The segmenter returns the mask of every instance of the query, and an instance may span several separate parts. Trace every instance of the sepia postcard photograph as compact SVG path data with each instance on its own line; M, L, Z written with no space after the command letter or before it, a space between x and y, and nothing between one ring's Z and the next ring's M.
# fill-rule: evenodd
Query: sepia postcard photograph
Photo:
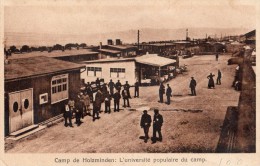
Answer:
M257 135L257 85L257 47L259 15L259 3L255 0L222 0L218 1L194 0L183 1L177 0L71 0L1 0L1 51L2 55L1 84L1 150L0 165L6 166L35 165L60 165L166 165L221 166L258 166L260 161L257 157L259 139Z

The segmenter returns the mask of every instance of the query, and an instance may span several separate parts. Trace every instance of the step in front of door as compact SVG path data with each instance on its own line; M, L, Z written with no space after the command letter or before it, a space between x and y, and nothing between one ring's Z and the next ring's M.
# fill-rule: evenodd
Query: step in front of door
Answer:
M11 138L12 137L16 137L28 132L33 130L39 127L39 125L31 125L29 126L24 128L20 130L16 131L12 133L10 133Z

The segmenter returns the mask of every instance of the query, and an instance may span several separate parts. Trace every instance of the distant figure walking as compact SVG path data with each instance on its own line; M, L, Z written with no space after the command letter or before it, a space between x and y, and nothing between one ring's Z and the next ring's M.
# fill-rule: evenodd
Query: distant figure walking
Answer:
M120 92L118 89L115 94L114 92L113 99L114 97L114 112L117 112L115 111L119 112L119 107L121 95L120 96Z
M135 86L135 90L134 97L140 98L139 97L139 83L140 82L136 81Z
M219 55L220 54L216 53L216 61L218 61Z
M165 92L165 87L162 82L161 84L160 82L159 93L159 101L157 102L163 103L163 95Z
M196 88L195 90L196 86L196 79L195 81L194 77L191 77L190 85L189 86L191 90L191 94L192 96L196 96Z
M210 75L207 76L208 80L209 78L208 85L209 90L210 88L214 88L215 86L213 77L215 76L215 74L214 76L211 72Z
M159 114L159 110L157 109L154 110L153 126L153 132L152 143L156 143L157 139L156 135L157 131L159 135L159 139L157 140L162 141L161 126L162 128L163 123L163 119L162 115Z
M221 85L221 82L222 74L220 70L218 70L217 83L215 84L220 85Z
M149 138L149 129L151 125L151 117L147 112L147 110L144 110L143 112L143 116L142 114L140 125L142 129L143 128L145 136L144 141L146 144L147 142L147 141Z
M167 100L166 104L170 105L170 97L172 97L172 90L170 86L169 85L168 83L167 85L166 94Z

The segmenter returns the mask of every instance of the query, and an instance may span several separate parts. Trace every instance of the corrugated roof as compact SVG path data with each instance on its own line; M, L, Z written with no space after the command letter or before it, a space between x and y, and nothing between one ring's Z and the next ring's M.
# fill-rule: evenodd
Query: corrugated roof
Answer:
M168 65L176 62L176 60L171 59L159 56L156 54L148 54L146 55L145 55L138 57L135 58L136 62L149 65L160 67Z
M73 50L69 50L61 51L62 50L53 51L49 53L46 51L42 52L38 51L28 53L18 54L11 54L13 55L8 58L11 59L15 59L26 58L40 56L51 57L55 58L56 57L63 57L70 56L85 55L89 55L98 54L98 52L94 52L90 50L86 49L81 49L77 50L75 49L71 49Z
M75 63L59 60L52 58L41 56L37 57L24 58L16 59L11 59L9 60L9 64L5 64L4 67L4 75L5 81L20 79L28 77L43 75L57 72L71 70L76 69L85 68L85 65L80 65Z

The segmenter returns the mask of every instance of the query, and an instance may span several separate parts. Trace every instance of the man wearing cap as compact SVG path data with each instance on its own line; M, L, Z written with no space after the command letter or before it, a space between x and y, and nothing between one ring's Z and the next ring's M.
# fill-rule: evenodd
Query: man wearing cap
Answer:
M163 95L165 92L165 87L162 82L161 84L160 82L159 93L159 99L161 99L157 102L163 103Z
M221 85L221 80L222 74L220 70L218 70L217 83L215 84L220 85Z
M127 94L130 99L131 99L130 90L130 86L127 80L124 86L124 87L127 91Z
M192 96L196 96L196 88L195 90L196 86L196 79L195 81L194 77L191 77L190 85L191 93Z
M146 144L148 139L149 139L149 134L148 136L150 126L151 124L151 117L148 113L147 115L147 110L144 110L143 112L143 116L142 114L140 125L142 129L143 127L145 136L144 141Z
M169 85L168 83L167 85L166 93L167 99L167 100L166 104L170 105L170 97L172 97L172 90L170 86Z
M138 79L135 84L135 91L134 95L135 93L134 97L137 98L135 97L139 98L139 84Z
M115 85L116 90L119 90L120 93L122 85L119 79L118 81Z
M157 139L156 136L157 131L159 135L159 139L157 140L161 141L162 141L162 139L161 128L163 123L163 119L162 115L159 114L159 110L157 109L154 110L153 126L153 132L152 143L156 143Z
M121 95L120 96L120 92L118 89L115 94L114 92L113 99L114 97L114 112L117 112L115 111L119 112L119 106Z
M124 86L124 89L122 91L122 95L124 103L123 107L126 108L124 107L130 107L129 101L129 97L130 98L128 94L127 87ZM127 106L126 105L127 102Z
M112 80L111 78L110 81L108 84L109 90L110 90L110 94L113 95L114 93L114 89L115 85L113 81Z

